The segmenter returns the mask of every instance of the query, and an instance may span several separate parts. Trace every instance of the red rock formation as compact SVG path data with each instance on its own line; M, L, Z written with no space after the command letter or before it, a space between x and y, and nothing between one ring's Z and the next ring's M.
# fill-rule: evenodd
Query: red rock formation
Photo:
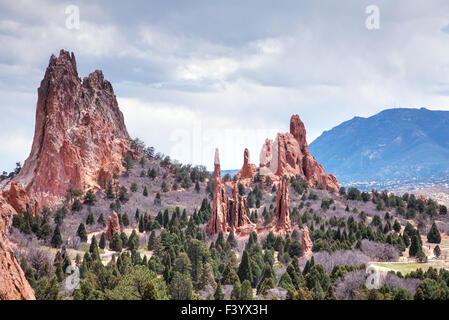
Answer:
M12 218L14 214L17 214L12 206L8 204L4 198L0 196L0 300L35 300L34 292L26 279L23 271L15 258L8 239L7 234L12 222Z
M107 228L105 236L107 240L111 240L114 234L116 233L120 233L120 225L118 215L114 210L111 215L108 217L107 222Z
M278 185L277 191L276 212L274 228L274 232L284 235L291 232L292 228L289 215L290 215L290 207L289 196L288 183L287 179L282 179Z
M301 240L302 256L308 258L313 254L312 250L313 244L310 238L309 230L307 226L305 224L302 229Z
M28 211L35 215L38 215L37 208L37 203L29 199L28 195L23 187L15 182L11 182L9 190L5 190L1 193L6 200L14 209L18 213L23 214Z
M238 190L238 182L235 180L233 190L233 198L229 200L229 206L228 216L227 220L228 230L231 229L237 232L239 232L241 228L246 227L256 227L250 220L247 215L247 198L239 195Z
M249 150L245 147L244 154L244 162L242 167L240 171L236 174L238 178L243 179L253 178L257 173L257 168L255 164L253 164L249 163Z
M52 55L44 77L38 90L38 98L36 110L36 122L34 139L31 152L22 169L14 180L24 186L30 198L41 206L51 206L61 201L69 188L77 189L83 191L92 188L98 188L114 175L123 171L122 160L123 155L129 150L129 142L130 138L125 127L123 116L118 106L111 83L105 80L101 71L97 70L81 81L78 76L76 62L74 54L70 54L62 49L58 58Z
M220 232L220 231L225 232L227 231L226 217L228 210L228 197L226 193L225 186L222 182L221 177L221 169L220 167L219 152L217 148L215 152L214 163L214 191L213 196L212 211L208 226L208 230L210 235L214 235Z
M274 143L267 139L262 149L260 157L260 175L274 175L280 177L286 176L290 177L298 175L307 181L309 187L316 188L320 187L337 190L339 189L338 181L334 175L327 175L324 169L313 157L309 151L306 139L306 131L303 123L300 119L298 115L293 115L290 122L290 133L282 134L278 133Z
M212 236L221 232L226 233L232 230L238 233L242 231L246 233L248 228L256 227L249 219L246 214L247 208L246 197L238 195L237 181L234 183L233 194L233 198L229 198L226 191L226 187L221 178L221 173L219 155L218 149L216 149L214 163L214 190L211 216L207 228L208 232Z

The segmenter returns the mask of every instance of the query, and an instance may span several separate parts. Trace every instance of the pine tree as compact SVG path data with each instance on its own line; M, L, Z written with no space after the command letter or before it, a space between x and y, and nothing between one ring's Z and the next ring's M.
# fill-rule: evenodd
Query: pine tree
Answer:
M332 284L330 284L327 291L324 299L327 300L337 300L334 290L334 288Z
M109 246L111 250L119 252L122 251L123 243L122 245L122 240L119 235L118 233L115 233L112 238L109 244Z
M221 282L225 285L231 285L238 281L239 283L239 278L234 268L232 267L231 262L227 262L223 272Z
M108 199L114 199L115 197L113 190L113 187L111 182L109 181L107 185L106 195Z
M435 223L434 221L429 232L427 235L427 239L429 243L435 243L439 244L441 241L441 236L439 231Z
M143 233L145 230L144 221L143 216L140 216L139 220L138 229L140 233Z
M62 243L62 238L59 227L60 226L56 225L51 241L51 243L54 248L58 248Z
M252 300L253 298L253 292L250 281L246 280L242 283L241 293L240 296L240 300Z
M164 228L167 228L169 223L169 213L167 208L164 212L163 217L163 224Z
M399 233L401 229L401 226L398 220L395 220L393 226L394 231L397 233Z
M161 205L161 196L159 192L157 192L157 193L154 200L154 204L157 205Z
M86 225L91 225L95 224L94 216L92 212L91 213L90 209L86 220Z
M122 221L124 226L129 226L130 223L128 214L126 213L124 213L122 217Z
M155 231L152 231L150 235L148 240L148 244L147 247L149 251L150 249L150 251L154 249L155 239L156 241L156 236Z
M232 229L228 237L226 242L232 247L230 248L235 248L237 246L237 242L235 238L234 232Z
M237 274L238 274L239 278L242 283L242 286L245 280L247 280L251 282L253 281L253 277L251 268L248 254L247 250L244 250L243 253L241 262L239 266Z
M439 246L440 245L436 245L433 251L436 257L439 258L441 254L441 250Z
M303 269L303 275L305 275L309 272L311 267L310 264L310 260L307 260L305 265Z
M161 188L162 192L166 193L167 191L168 193L169 189L167 184L164 180L161 185Z
M417 235L415 234L412 238L412 240L409 251L409 255L410 257L414 257L416 256L418 252L422 252L422 248L419 240Z
M87 234L84 223L80 223L80 224L77 231L77 236L80 237L80 238L82 242L86 242L87 240Z
M104 227L106 227L106 221L105 221L103 213L101 213L97 221L97 223Z
M199 278L198 281L197 285L198 289L203 289L207 287L208 286L215 287L216 283L212 274L212 272L211 267L209 263L205 263L203 266L203 269Z
M414 300L425 300L424 294L421 288L417 288L416 292L415 290Z
M216 290L214 294L214 299L217 300L223 300L224 298L224 294L222 290L221 284L219 282L216 288Z
M89 250L93 259L96 260L100 260L99 249L98 251L98 246L95 235L94 235L91 240L91 244Z
M195 190L198 194L200 191L200 186L198 181L196 181L195 186Z
M135 230L133 230L128 241L128 248L131 250L137 250L139 246L139 238Z
M325 294L319 281L316 279L314 283L313 287L311 291L312 296L314 300L322 300L325 298Z
M84 198L84 204L86 204L90 206L94 204L97 200L95 195L94 193L90 188L85 195Z
M313 300L312 294L310 292L307 287L303 288L299 288L297 292L296 292L294 296L294 300Z
M172 276L171 259L170 254L166 254L165 265L163 273L163 276L166 283L170 283Z
M187 212L186 209L184 209L181 217L181 222L184 227L186 225L188 220L187 216Z
M144 288L144 292L142 296L142 300L158 300L158 294L155 286L152 280L149 280L146 284Z
M233 288L231 292L231 300L240 300L241 290L241 285L239 281L236 281L233 286Z
M224 239L223 233L221 230L218 236L215 244L215 248L218 250L219 250L223 249L225 244Z
M128 242L129 241L127 236L125 232L122 232L120 235L120 237L122 241L122 246L125 247L127 246Z
M75 199L71 207L72 212L73 211L77 211L78 212L82 210L83 205L79 199Z
M143 192L143 196L147 197L148 195L148 191L147 186L145 186Z
M106 245L106 240L105 233L103 232L100 239L99 244L99 248L104 249L105 249Z

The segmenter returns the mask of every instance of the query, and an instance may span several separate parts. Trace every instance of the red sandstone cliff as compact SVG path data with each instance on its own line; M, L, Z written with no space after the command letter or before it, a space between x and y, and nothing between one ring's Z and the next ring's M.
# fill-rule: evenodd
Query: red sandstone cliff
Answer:
M328 189L334 189L336 192L339 188L338 181L334 175L327 175L324 169L313 157L309 151L306 139L306 131L303 123L298 115L292 115L290 122L290 132L282 134L278 133L274 142L267 139L260 153L260 174L281 177L285 176L290 177L298 175L305 179L310 187L315 188L322 187Z
M35 133L31 152L20 172L9 185L5 187L0 198L0 299L35 299L34 294L12 252L7 237L13 214L22 214L27 211L37 215L39 207L52 206L61 202L69 188L83 190L104 186L107 180L123 171L122 158L130 150L130 138L125 126L123 116L119 109L111 84L105 80L101 71L97 70L81 81L78 75L75 55L61 49L59 57L51 56L45 75L38 89L38 98L36 112Z
M34 292L26 279L23 271L15 258L8 239L7 234L12 222L12 218L14 214L17 214L12 206L8 204L6 200L0 195L0 300L21 300L25 299L30 300L34 300L35 298Z
M97 70L81 81L78 75L76 61L74 55L62 49L58 58L52 55L44 77L38 90L38 98L36 112L35 134L31 152L18 176L14 180L23 186L31 199L40 206L51 206L59 202L70 188L84 190L98 187L105 184L106 180L123 171L122 160L123 155L129 150L129 136L125 126L123 116L118 106L111 83L105 80L101 71Z

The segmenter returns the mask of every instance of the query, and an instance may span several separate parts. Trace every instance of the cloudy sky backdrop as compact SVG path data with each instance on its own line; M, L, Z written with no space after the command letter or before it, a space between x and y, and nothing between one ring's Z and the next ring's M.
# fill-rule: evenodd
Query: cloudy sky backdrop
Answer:
M323 132L355 116L370 116L385 108L400 107L424 107L449 111L449 0L410 1L362 1L260 1L192 1L118 1L41 1L0 0L0 170L13 170L16 161L24 161L29 153L33 136L37 90L51 54L58 54L61 48L75 52L79 74L83 77L100 68L113 86L131 136L140 138L160 151L184 162L212 166L214 148L219 146L223 168L232 169L241 167L244 147L250 148L252 162L258 164L260 148L266 137L273 138L275 133L288 131L290 116L297 112L306 124L309 143ZM367 5L377 5L380 11L380 30L370 30L365 26ZM77 5L80 15L80 29L70 29L65 25L68 15L64 12L69 5Z

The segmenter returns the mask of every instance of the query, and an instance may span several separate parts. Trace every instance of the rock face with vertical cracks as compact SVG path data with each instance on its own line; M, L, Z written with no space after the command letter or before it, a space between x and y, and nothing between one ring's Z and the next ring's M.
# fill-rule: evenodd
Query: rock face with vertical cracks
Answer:
M96 70L82 81L78 76L75 55L61 49L58 59L52 54L44 77L38 90L35 131L31 152L23 167L14 180L23 186L31 200L37 202L39 206L52 206L61 201L69 188L85 191L90 188L97 188L104 185L115 174L120 174L123 170L122 159L124 154L129 150L130 138L125 126L123 116L118 106L112 86L103 76L102 71Z
M274 141L267 139L261 150L260 159L260 175L273 176L278 179L284 176L290 177L299 176L305 180L311 188L321 188L338 190L339 186L337 178L333 174L327 175L324 169L313 157L309 151L306 139L306 131L303 123L298 115L292 115L290 122L290 132L282 134L278 133Z
M246 197L238 195L237 181L234 183L232 197L227 196L226 187L221 178L221 172L218 148L216 149L214 163L214 188L212 208L211 216L207 228L210 235L213 236L220 232L227 233L231 231L235 231L238 234L248 233L256 227L249 219L247 215L247 201Z
M26 279L23 271L15 258L8 239L7 234L12 222L13 215L17 213L11 205L0 195L0 300L35 300L34 292Z
M277 188L276 213L275 220L273 228L275 233L284 235L291 232L292 228L290 218L290 203L288 185L288 181L284 177L279 183Z
M208 225L208 230L210 235L214 235L220 232L227 232L226 216L228 211L228 197L226 193L225 186L221 179L221 169L220 167L219 152L217 148L215 152L214 163L214 187L212 209L211 216Z
M255 224L252 223L247 215L247 197L239 195L238 190L238 181L235 180L232 193L233 195L232 199L229 199L229 208L227 220L228 222L228 231L233 230L241 234L248 234L255 228Z

